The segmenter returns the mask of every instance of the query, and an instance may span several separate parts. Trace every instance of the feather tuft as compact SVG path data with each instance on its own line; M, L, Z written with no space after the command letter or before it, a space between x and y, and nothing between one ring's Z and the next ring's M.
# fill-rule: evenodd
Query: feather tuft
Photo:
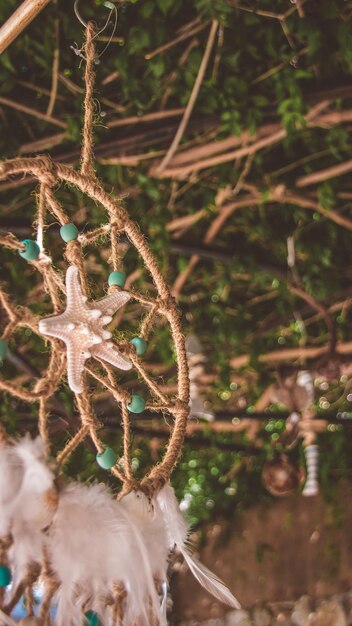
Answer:
M10 528L13 538L13 542L9 550L9 556L10 564L14 572L13 583L13 591L15 595L17 586L23 581L27 574L28 568L32 564L41 562L43 545L45 537L42 530L51 523L54 513L53 507L49 505L47 495L54 487L54 476L46 463L44 455L44 444L40 437L33 440L27 435L21 439L13 446L9 448L8 454L15 459L15 465L21 473L21 480L18 479L17 489L13 491L12 500L8 502L7 510L10 522Z
M149 605L159 620L160 616L159 601L154 582L147 549L135 515L131 514L126 505L113 499L111 493L104 485L93 484L88 486L72 483L61 491L57 511L48 535L48 549L52 567L61 585L57 593L58 609L57 626L76 626L78 613L85 607L98 613L100 619L106 623L106 614L102 607L102 598L116 595L116 584L126 590L124 626L131 626L137 622L142 626L149 626L150 622Z
M210 570L203 564L190 554L190 552L186 549L181 550L181 551L191 571L200 584L210 593L220 601L234 608L238 609L242 608L240 604L223 582Z
M181 513L179 507L174 491L170 485L165 485L158 495L157 500L163 515L167 532L169 548L171 551L175 546L179 549L193 574L200 584L210 593L218 599L232 607L239 609L240 604L223 582L205 566L192 556L191 552L187 547L187 540L189 533L189 525Z

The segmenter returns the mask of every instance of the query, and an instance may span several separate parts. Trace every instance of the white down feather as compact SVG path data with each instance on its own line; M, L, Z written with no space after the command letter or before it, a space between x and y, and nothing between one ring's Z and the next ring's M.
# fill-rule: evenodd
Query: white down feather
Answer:
M124 610L124 625L131 626L135 622L148 626L150 622L148 611L151 600L154 612L159 613L158 600L146 548L140 533L127 509L112 498L110 491L103 485L94 484L89 486L72 483L61 492L57 511L48 536L48 545L51 564L61 584L57 594L58 605L57 620L58 626L76 626L83 607L97 612L104 626L110 623L103 605L108 593L113 593L115 584L122 584L128 593Z
M240 608L239 603L223 582L204 565L194 558L187 546L187 541L190 530L189 524L181 513L174 491L170 485L166 485L151 502L141 491L133 492L124 497L121 503L127 508L139 528L145 542L154 577L160 582L167 581L168 554L176 547L179 549L196 579L205 589L221 601L235 608ZM165 609L165 597L162 605ZM166 614L163 608L161 613Z
M0 447L0 537L4 537L10 532L12 517L12 507L13 501L20 489L24 472L22 463L12 446L7 445Z
M4 525L5 520L13 538L13 542L8 553L10 565L13 571L13 589L26 577L28 567L32 564L41 562L44 537L42 531L52 520L54 511L49 505L45 495L54 486L54 475L46 465L44 457L44 445L40 438L33 440L27 435L5 451L5 456L9 462L9 467L14 469L14 474L9 483L12 489L12 498L9 486L2 494L1 518ZM0 453L0 458L4 461L3 448Z
M167 580L167 573L169 549L167 533L165 524L159 504L157 500L150 501L142 491L132 491L121 500L121 504L125 507L133 519L140 532L146 547L151 568L154 579L160 584Z

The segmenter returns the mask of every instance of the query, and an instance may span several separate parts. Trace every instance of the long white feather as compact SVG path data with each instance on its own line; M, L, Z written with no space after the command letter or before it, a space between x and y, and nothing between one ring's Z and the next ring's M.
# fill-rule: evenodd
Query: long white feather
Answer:
M205 566L192 556L187 546L187 540L189 532L189 525L181 513L179 507L174 491L170 485L166 485L160 492L157 497L164 519L168 536L169 546L170 550L177 546L187 563L194 576L205 589L221 601L237 609L240 609L240 604L223 582Z
M161 583L166 580L166 575L168 564L168 556L169 552L167 532L161 510L157 500L151 502L142 491L132 491L121 500L121 505L124 506L132 517L135 525L139 530L145 546L153 577Z
M241 609L241 605L222 581L222 580L213 573L203 564L190 554L188 550L185 547L181 552L194 576L203 587L216 598L222 602L237 609Z

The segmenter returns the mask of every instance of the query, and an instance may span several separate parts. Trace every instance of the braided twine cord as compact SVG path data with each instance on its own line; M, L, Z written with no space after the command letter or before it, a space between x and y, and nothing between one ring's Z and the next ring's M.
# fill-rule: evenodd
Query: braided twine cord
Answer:
M86 270L84 266L84 249L102 236L110 238L112 271L119 270L118 238L124 233L136 249L153 280L158 295L154 298L130 291L131 299L140 303L146 311L139 330L139 336L147 340L157 315L163 316L169 324L177 362L177 397L167 397L148 372L132 346L127 341L117 340L116 344L121 353L128 357L150 391L150 399L145 408L151 411L161 411L173 417L173 427L161 462L153 466L147 475L138 483L134 478L131 459L131 430L130 417L127 406L131 398L129 393L116 382L114 369L105 362L94 360L84 367L84 392L74 395L81 422L79 428L57 455L57 462L61 468L74 451L86 438L90 438L99 454L105 450L98 433L100 426L93 407L92 394L96 387L105 389L113 398L120 408L124 447L123 462L115 465L110 471L122 482L122 494L138 487L150 495L156 492L167 482L179 456L183 442L189 410L189 380L184 338L176 304L146 240L117 199L104 190L94 171L93 160L93 137L94 37L94 27L90 22L86 30L85 53L86 60L83 140L80 171L75 171L72 167L54 162L47 156L11 159L0 163L0 179L4 180L14 175L29 174L38 180L36 227L40 233L44 233L48 215L63 225L71 221L55 195L54 189L62 182L69 183L106 210L108 222L97 229L80 235L77 239L66 243L65 257L68 263L78 267L81 285L85 295L90 296ZM38 429L50 452L50 439L48 425L48 403L66 373L66 351L62 342L49 336L51 347L49 364L41 378L37 379L31 389L0 378L0 390L28 403L38 403ZM65 307L65 288L61 272L54 267L51 257L43 248L37 260L29 261L42 276L44 287L51 300L54 314L62 312ZM5 289L0 286L0 305L8 321L1 337L7 342L19 328L28 328L39 336L39 318L26 306L17 307L13 304ZM21 250L24 245L12 234L0 235L0 244L10 249ZM1 429L0 445L7 435Z

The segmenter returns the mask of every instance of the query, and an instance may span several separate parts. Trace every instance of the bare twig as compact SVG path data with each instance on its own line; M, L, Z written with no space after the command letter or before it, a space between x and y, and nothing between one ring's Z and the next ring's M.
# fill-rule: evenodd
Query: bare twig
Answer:
M160 173L164 170L175 153L177 149L187 125L195 104L204 76L208 63L211 51L212 50L218 27L218 20L213 20L205 50L190 97L178 129L166 155L156 170Z
M66 124L60 120L51 116L41 112L9 99L1 96L0 99L0 104L37 118L55 125L61 128L66 129Z
M300 177L296 180L296 186L300 188L304 187L318 183L323 182L328 179L336 177L352 171L352 159L340 164L318 171L311 174Z
M146 114L142 116L133 116L121 119L111 121L106 125L110 128L113 128L133 124L138 124L157 120L164 119L171 117L175 117L179 116L183 114L185 109L183 108L179 108L177 109L172 109L164 111L159 111L151 113Z
M21 145L19 149L20 154L40 152L44 150L47 150L61 144L67 137L67 133L63 132L54 135L30 142Z
M53 55L52 80L50 98L47 109L46 115L51 116L55 105L57 95L58 83L59 61L59 20L58 17L55 21L55 36L56 44Z
M2 54L6 49L20 34L32 21L45 7L51 0L25 0L10 17L0 29L0 54Z
M193 38L188 44L183 52L180 57L175 68L168 77L165 82L165 90L160 102L160 109L163 110L172 92L172 83L178 78L179 68L183 66L186 62L191 51L196 46L198 42L197 38Z
M329 353L329 344L321 347L290 348L268 352L268 353L259 355L259 361L262 363L276 363L288 361L289 362L295 361L301 359L315 359ZM234 369L247 366L249 363L251 357L247 354L233 357L230 362L231 367ZM352 353L352 341L350 342L338 343L336 346L336 353L339 355L346 355Z
M159 54L163 53L171 48L201 31L205 29L208 24L208 22L202 23L192 29L184 32L174 39L170 41L149 53L145 54L145 59L149 60L153 58Z
M155 176L183 178L193 172L212 167L255 153L263 149L276 144L281 141L286 137L286 130L275 124L274 127L278 129L260 139L252 137L250 144L224 154L217 154L216 156L197 160L190 162L188 153L183 153L183 159L188 161L186 165L179 167L172 166L160 172L157 168L151 168L150 173ZM329 128L338 124L352 121L352 110L338 111L322 114L317 114L315 107L306 115L306 123L307 127L318 127ZM228 140L230 144L232 139L236 146L241 143L241 138L234 138L232 137ZM320 104L325 107L329 104L325 101ZM213 152L220 152L218 145ZM208 147L211 151L213 147L211 143ZM314 110L314 117L309 116ZM247 131L243 135L248 136ZM220 148L227 144L222 144ZM205 152L203 145L203 151ZM213 143L218 144L218 142Z

